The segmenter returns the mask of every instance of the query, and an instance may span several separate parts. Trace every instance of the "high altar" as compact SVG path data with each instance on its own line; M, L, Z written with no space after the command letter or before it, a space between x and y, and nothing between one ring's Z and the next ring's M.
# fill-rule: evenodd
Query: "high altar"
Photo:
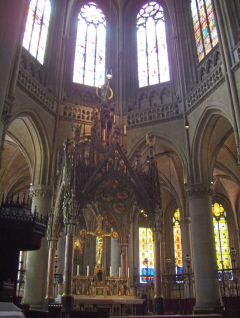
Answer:
M109 103L113 93L110 87L111 74L108 74L105 84L97 89L97 96L101 98L101 102L98 108L93 110L91 136L86 136L84 123L77 121L71 124L73 136L71 140L66 137L57 157L54 181L52 204L50 212L47 232L49 245L48 282L45 307L53 301L54 263L55 254L62 224L64 222L66 239L63 289L61 295L61 302L65 309L93 307L100 305L110 305L112 313L126 314L124 313L136 314L144 300L136 298L136 291L130 286L130 282L133 277L133 268L129 274L128 251L132 221L135 215L140 211L147 211L148 226L154 230L155 259L154 270L155 275L154 288L155 313L162 313L162 307L160 268L160 241L162 227L161 198L160 185L158 171L155 159L155 140L153 136L147 136L146 141L149 147L148 160L144 168L140 162L141 156L140 148L136 154L134 168L129 162L127 157L126 136L126 127L114 106ZM78 223L82 224L79 232L81 239L88 237L94 237L95 241L85 253L85 257L89 259L95 254L95 262L93 272L89 273L89 265L86 276L80 276L78 272L74 271L74 246ZM110 237L117 241L120 256L119 263L119 275L108 273L103 265L102 258L104 237ZM85 219L83 210L87 208L91 210L96 219L96 231L90 231ZM111 231L104 231L102 227L103 220ZM110 256L109 255L108 266L111 270Z

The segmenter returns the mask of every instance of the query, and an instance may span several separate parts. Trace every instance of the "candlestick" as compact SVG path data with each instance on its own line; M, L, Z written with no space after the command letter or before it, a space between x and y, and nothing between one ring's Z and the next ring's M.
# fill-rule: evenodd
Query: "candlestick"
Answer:
M128 279L130 277L130 273L129 268L128 266Z

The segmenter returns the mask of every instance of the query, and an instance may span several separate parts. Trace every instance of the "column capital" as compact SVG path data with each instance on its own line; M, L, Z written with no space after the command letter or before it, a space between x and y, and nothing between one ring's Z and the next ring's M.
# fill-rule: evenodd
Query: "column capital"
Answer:
M126 242L122 242L124 243L120 243L118 244L122 247L129 247L129 244Z
M180 225L190 224L191 223L190 218L191 217L184 217L180 219Z
M186 191L185 189L188 199L190 200L197 197L204 196L212 196L213 192L213 188L210 184L210 186L208 186L201 184L195 184L197 185L192 185L186 188Z
M55 240L48 240L48 248L53 250L57 250L57 242L59 241Z
M34 186L33 184L30 188L30 197L33 198L38 197L42 197L51 198L52 194L52 186L44 185L40 185Z
M78 223L78 221L76 220L71 220L71 222L67 223L65 223L65 235L70 236L75 236L76 234L76 227Z

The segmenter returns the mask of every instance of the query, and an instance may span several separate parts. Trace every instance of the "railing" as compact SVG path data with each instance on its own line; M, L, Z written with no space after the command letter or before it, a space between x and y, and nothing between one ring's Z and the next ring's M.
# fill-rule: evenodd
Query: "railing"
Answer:
M34 78L22 67L20 65L17 81L17 85L22 89L47 110L52 112L53 113L57 112L56 111L56 104L57 106L56 98L43 86Z
M130 126L147 122L149 122L157 120L162 120L178 118L179 116L182 112L181 107L177 104L175 103L163 106L157 106L145 109L129 112L127 116L127 120L128 126Z
M220 292L222 297L236 297L240 296L240 268L231 268L233 269L229 269L225 270L226 269L220 270L218 272L220 288Z
M62 108L61 112L61 116L63 117L67 117L73 119L79 119L85 121L92 121L92 112L93 114L92 108L82 106L64 105Z
M186 99L187 109L193 108L195 107L212 92L212 90L217 88L221 83L224 79L224 73L223 75L222 65L220 64L202 81L198 84L196 88L188 95Z
M3 220L11 220L28 222L37 223L47 226L47 217L42 217L44 216L40 215L35 211L34 213L30 212L28 212L25 210L18 210L5 208L1 208L3 209L0 209L0 219Z

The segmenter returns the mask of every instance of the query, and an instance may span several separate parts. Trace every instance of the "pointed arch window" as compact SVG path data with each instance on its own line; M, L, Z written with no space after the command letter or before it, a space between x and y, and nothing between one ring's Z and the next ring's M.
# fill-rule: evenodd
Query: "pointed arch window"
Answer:
M51 10L51 4L50 0L31 0L29 6L23 41L23 46L43 65L44 59L48 33L49 25Z
M226 212L223 206L216 202L212 205L213 221L214 230L215 242L216 249L217 265L219 270L232 268L231 267L231 262L230 251L229 242L228 229L226 217Z
M98 86L103 84L105 77L105 65L106 43L106 21L105 16L101 9L93 2L89 2L80 9L78 16L78 22L75 55L73 77L73 82L74 82L91 86Z
M139 87L147 86L165 82L170 80L169 71L169 66L167 46L164 11L162 7L156 1L150 1L142 6L137 16L137 20L136 24L137 30L137 45L138 67L138 75Z
M209 53L218 42L218 37L217 33L216 22L214 14L211 0L192 0L191 3L192 16L194 28L194 32L197 51L198 59L199 62Z
M183 272L182 257L182 251L181 238L180 219L180 212L178 208L174 213L173 218L173 228L174 246L175 265L176 274L180 274Z
M154 262L153 241L153 233L151 229L149 228L145 228L141 227L140 229L139 227L139 255L140 267L139 265L140 270L139 275L140 273L140 283L146 283L152 280L153 280L154 274Z

